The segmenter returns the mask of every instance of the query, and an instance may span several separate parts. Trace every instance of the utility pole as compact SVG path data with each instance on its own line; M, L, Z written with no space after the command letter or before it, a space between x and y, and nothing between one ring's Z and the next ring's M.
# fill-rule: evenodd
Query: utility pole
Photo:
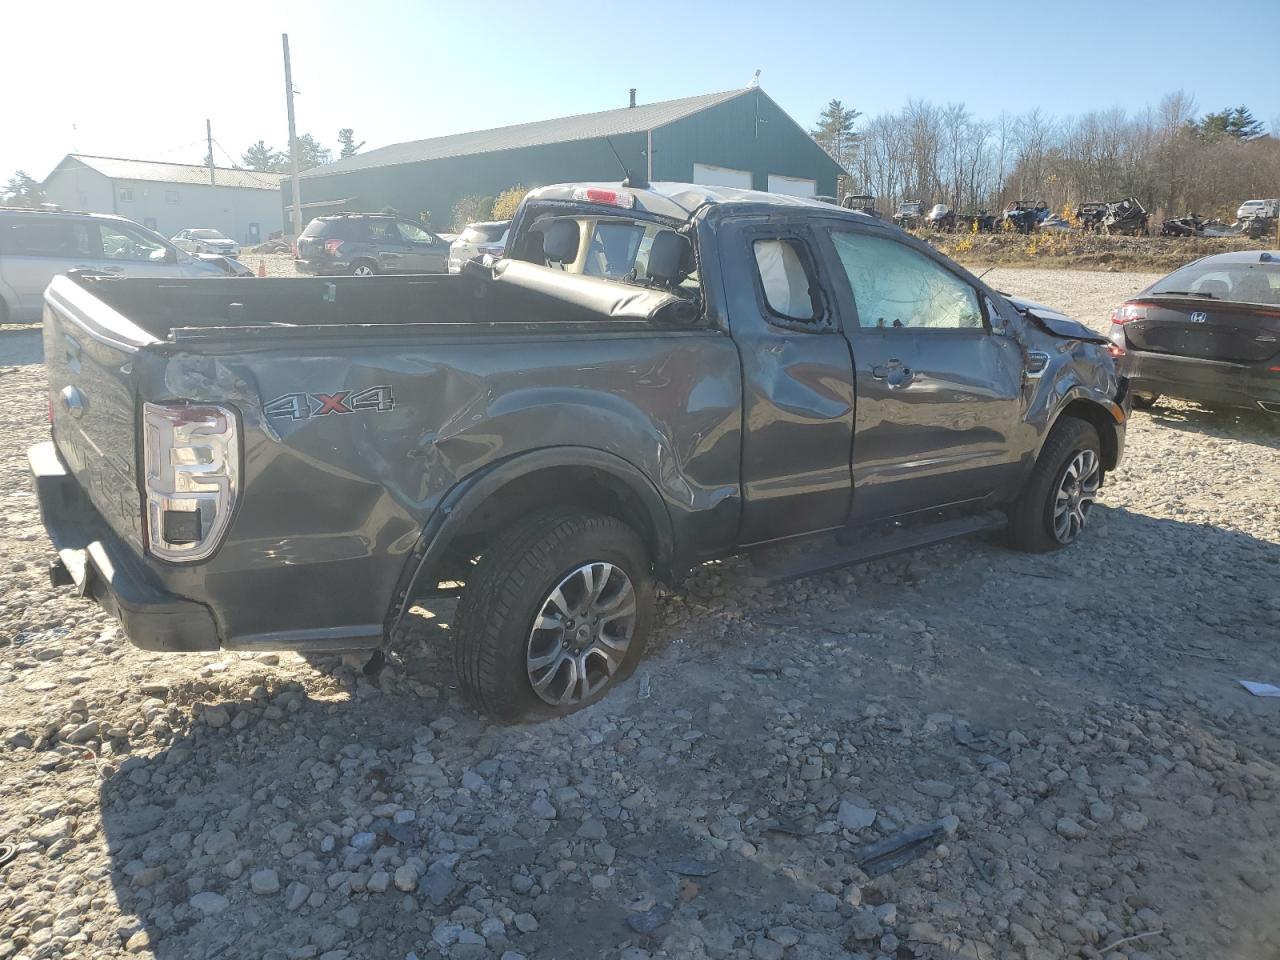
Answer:
M287 33L282 35L290 150L292 191L292 215L293 237L298 237L302 231L298 155L294 106L294 91L292 81L289 45Z
M216 186L215 177L215 167L212 149L211 120L207 119L206 122L207 146L207 160L209 169L210 187Z

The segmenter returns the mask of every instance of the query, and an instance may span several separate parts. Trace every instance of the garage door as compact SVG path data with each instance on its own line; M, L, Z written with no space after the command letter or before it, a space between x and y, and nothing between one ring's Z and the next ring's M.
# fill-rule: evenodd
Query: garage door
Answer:
M704 164L695 163L693 171L693 183L702 185L732 187L743 189L752 189L752 175L749 171Z
M814 197L816 193L816 180L777 175L768 175L768 192L803 197Z

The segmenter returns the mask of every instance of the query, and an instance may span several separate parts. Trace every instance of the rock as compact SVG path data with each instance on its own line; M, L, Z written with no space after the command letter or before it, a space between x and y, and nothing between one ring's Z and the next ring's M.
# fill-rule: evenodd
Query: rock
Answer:
M1090 805L1090 818L1099 823L1106 823L1110 822L1115 818L1114 809L1111 804L1101 800L1095 800Z
M1190 798L1186 803L1186 808L1195 815L1204 818L1211 816L1214 810L1214 802L1212 798L1202 795L1197 795Z
M224 897L212 891L203 891L192 897L189 901L190 906L206 916L218 915L228 907L229 901Z
M429 867L422 881L422 889L437 907L447 901L457 889L460 884L451 867L447 862L441 860L434 863Z
M754 944L752 950L752 957L756 960L782 960L784 953L784 949L782 945L770 939L757 939Z
M514 874L510 881L510 886L513 891L520 895L525 895L529 893L534 884L534 880L529 876L522 874Z
M842 828L850 830L860 830L872 826L878 815L876 810L850 801L841 801L838 808L837 821Z
M839 899L834 895L828 892L822 891L815 892L811 899L811 908L816 912L831 912L837 910L839 905Z
M557 819L558 811L545 797L538 797L532 803L530 809L532 814L540 819L549 820Z
M379 870L372 873L366 882L366 888L369 892L376 893L383 893L388 889L391 884L392 880L391 874L383 870Z
M800 941L800 933L795 928L787 926L773 927L768 929L767 936L772 940L778 943L784 948L794 946Z
M272 895L278 892L280 888L279 878L276 869L265 868L254 872L250 878L250 886L253 893L260 896Z
M95 737L99 731L99 725L98 721L89 721L79 726L64 738L68 742L76 744L82 744Z
M1077 822L1067 817L1059 818L1056 824L1056 830L1058 834L1068 839L1082 839L1087 835L1087 831Z
M587 840L598 841L605 840L607 836L607 830L603 823L596 819L591 818L584 821L576 832L577 836Z
M352 849L361 852L369 852L373 850L377 841L377 834L370 832L360 832L353 835L349 843Z
M402 865L396 869L394 876L394 883L397 889L403 892L412 892L418 887L418 873L416 869L409 865Z
M1138 811L1125 811L1120 814L1119 823L1127 830L1135 832L1145 829L1149 821L1145 814Z
M360 917L359 909L354 904L350 904L334 913L334 919L345 928L352 929L358 926Z
M1265 871L1254 869L1239 870L1239 877L1244 884L1257 893L1261 894L1269 891L1273 884L1271 878Z
M38 826L30 831L30 838L46 846L50 845L71 835L73 828L73 821L68 817L60 817L48 823Z
M432 939L441 949L447 949L457 942L459 937L465 928L461 924L449 923L444 923L434 926L432 933Z
M850 936L859 941L868 941L877 940L881 934L881 923L873 910L864 908L854 910L850 918L849 927Z
M202 716L205 723L211 727L216 728L220 728L226 726L230 721L230 717L229 712L226 706L222 704L217 704L213 705L205 705L202 712Z
M299 909L306 901L310 895L311 891L309 886L300 882L291 882L287 888L285 898L285 906L286 910L291 912Z
M536 931L539 927L538 921L531 913L519 913L514 916L513 922L517 929L522 933L531 933Z
M125 947L127 953L138 953L149 952L152 946L152 940L148 930L144 929L132 934L126 942Z
M646 935L654 933L665 925L670 919L672 915L672 908L664 904L656 904L642 912L632 912L627 917L627 925L635 932Z
M938 799L944 799L951 798L955 792L954 785L943 781L928 779L914 783L914 789L923 795Z

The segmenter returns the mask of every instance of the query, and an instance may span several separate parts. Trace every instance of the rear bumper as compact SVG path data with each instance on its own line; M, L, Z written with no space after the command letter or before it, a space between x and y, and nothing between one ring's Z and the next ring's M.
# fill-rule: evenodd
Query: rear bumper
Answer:
M1273 361L1266 361L1256 364L1244 364L1138 351L1129 349L1124 359L1122 374L1129 379L1129 394L1157 394L1200 402L1274 411L1280 403L1280 372L1272 373L1268 368Z
M344 261L325 260L315 259L295 258L294 263L296 272L316 276L334 276L346 274L350 268L350 264Z
M207 606L163 591L137 554L110 529L88 500L76 479L68 471L51 440L29 448L28 461L44 524L58 555L50 571L55 584L73 583L80 595L91 597L120 621L129 641L142 649L163 651L204 651L220 649L219 635L213 615Z

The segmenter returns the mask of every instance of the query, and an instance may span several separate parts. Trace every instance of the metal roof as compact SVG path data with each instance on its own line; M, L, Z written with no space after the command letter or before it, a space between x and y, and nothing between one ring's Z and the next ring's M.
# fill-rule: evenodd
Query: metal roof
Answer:
M479 131L444 136L390 145L305 171L300 176L307 178L394 165L640 132L657 128L735 98L755 88L739 89L556 119L539 121Z
M66 160L73 160L112 179L200 185L209 185L209 168L204 165L175 163L73 154L69 154ZM278 190L284 174L219 167L214 167L216 186L253 189Z

